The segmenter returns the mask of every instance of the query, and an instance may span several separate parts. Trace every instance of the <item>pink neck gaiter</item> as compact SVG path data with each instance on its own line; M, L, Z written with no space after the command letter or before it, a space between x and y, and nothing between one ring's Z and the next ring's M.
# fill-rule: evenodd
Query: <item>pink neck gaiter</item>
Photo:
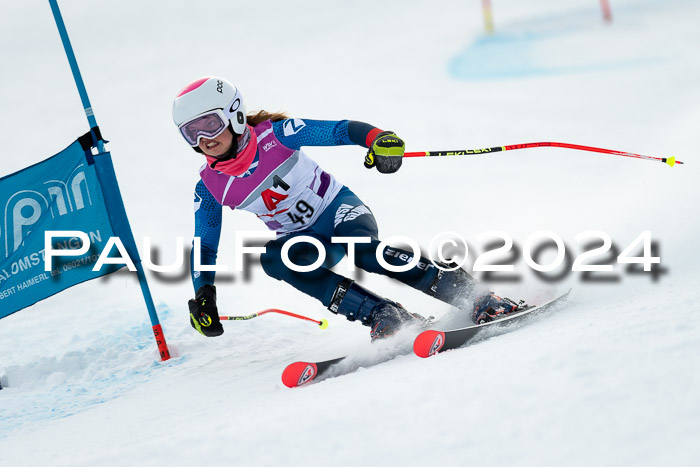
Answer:
M238 146L238 152L235 158L229 160L217 162L213 169L220 172L230 175L237 176L241 175L247 171L254 159L257 151L257 136L253 128L248 125L246 134L239 137L237 142ZM210 167L216 162L220 160L215 157L204 154Z

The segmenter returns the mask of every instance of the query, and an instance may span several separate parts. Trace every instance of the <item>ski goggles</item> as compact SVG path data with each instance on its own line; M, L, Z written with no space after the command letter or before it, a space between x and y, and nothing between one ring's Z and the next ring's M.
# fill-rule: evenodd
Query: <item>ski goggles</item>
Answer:
M194 147L198 146L199 140L202 138L212 139L220 135L228 126L229 121L222 109L216 109L198 116L191 120L179 125L179 129L182 135L189 144Z

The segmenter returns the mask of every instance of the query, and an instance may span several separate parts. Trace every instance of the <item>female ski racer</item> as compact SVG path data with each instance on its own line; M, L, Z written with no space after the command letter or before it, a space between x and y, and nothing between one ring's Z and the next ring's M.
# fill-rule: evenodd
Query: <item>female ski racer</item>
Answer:
M355 243L355 265L363 270L391 277L453 306L462 307L477 296L472 318L476 323L489 321L518 309L518 303L481 291L474 279L462 268L447 272L422 256L415 267L405 272L392 272L381 266L375 255L379 243L377 223L370 209L349 189L305 154L301 146L358 145L368 149L364 167L376 167L380 173L394 173L401 167L405 143L395 134L358 121L324 121L288 118L285 114L272 114L262 111L248 116L240 91L225 79L205 76L185 86L176 97L173 106L173 119L185 141L207 160L200 170L200 179L195 188L195 237L201 237L201 264L215 265L220 237L223 206L252 212L277 234L277 238L268 242L260 261L265 273L317 299L332 312L371 327L372 340L396 333L404 324L424 324L424 318L330 270L347 253L348 243L331 243L331 237L370 237L370 243ZM190 322L197 331L206 336L219 336L224 331L216 308L215 272L191 270L196 298L189 300ZM319 240L325 248L330 261L312 272L296 272L284 265L281 254L284 241L298 235L306 235ZM296 265L311 265L319 256L315 246L299 242L288 250L289 259ZM412 253L394 247L383 249L383 259L393 266L405 265L412 257Z

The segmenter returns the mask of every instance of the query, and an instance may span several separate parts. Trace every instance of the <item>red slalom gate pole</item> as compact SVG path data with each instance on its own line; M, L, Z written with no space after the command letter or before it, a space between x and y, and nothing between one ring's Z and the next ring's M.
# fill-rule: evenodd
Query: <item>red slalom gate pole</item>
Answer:
M551 142L538 142L534 143L528 143L494 147L481 149L472 149L448 151L406 152L403 157L423 157L476 155L481 154L539 147L558 147L584 151L601 153L647 160L659 161L672 167L676 164L683 164L683 162L677 160L673 157L664 158L660 157L655 157L620 151L600 148L567 143Z
M276 313L281 314L303 320L309 321L319 325L321 329L325 329L328 327L328 323L326 319L316 320L304 316L283 310L279 309L269 309L248 315L242 316L220 316L220 321L231 320L247 320L252 319L261 315L268 313Z

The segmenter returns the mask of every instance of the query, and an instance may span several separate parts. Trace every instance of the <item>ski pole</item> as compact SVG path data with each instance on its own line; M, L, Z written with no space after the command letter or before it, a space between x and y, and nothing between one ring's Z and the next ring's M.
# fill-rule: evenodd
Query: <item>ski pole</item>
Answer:
M319 325L321 329L325 329L328 327L328 323L326 319L316 320L300 315L290 312L278 309L268 309L259 312L244 316L220 316L220 321L231 320L247 320L252 319L261 315L268 313L277 313L304 320L313 322Z
M646 160L653 160L662 162L672 167L676 164L683 164L683 162L677 160L673 157L665 158L648 156L626 152L579 145L567 143L549 142L532 143L518 144L506 146L502 146L480 149L472 149L448 151L406 152L403 157L422 157L445 156L453 156L472 155L538 147L555 147L566 148L584 151L595 152L635 158Z

